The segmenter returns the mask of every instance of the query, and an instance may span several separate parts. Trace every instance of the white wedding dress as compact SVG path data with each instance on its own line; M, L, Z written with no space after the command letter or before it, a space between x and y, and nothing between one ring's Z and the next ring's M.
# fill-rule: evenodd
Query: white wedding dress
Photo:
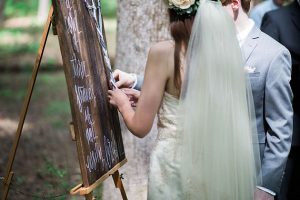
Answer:
M150 159L149 177L148 190L148 200L166 200L166 198L172 200L177 200L182 199L181 184L179 172L179 164L180 160L179 155L179 137L177 129L177 119L178 115L177 110L178 110L179 100L174 96L166 92L165 92L158 114L158 134L155 145L152 152Z

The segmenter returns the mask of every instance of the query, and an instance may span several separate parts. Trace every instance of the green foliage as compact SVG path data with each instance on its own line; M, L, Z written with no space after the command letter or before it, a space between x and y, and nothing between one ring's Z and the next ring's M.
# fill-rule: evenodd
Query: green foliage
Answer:
M12 54L16 55L26 53L37 53L39 47L39 43L38 42L34 42L32 43L28 43L20 45L0 45L0 58L3 57L1 58L8 56Z
M67 171L64 169L60 168L56 166L51 162L48 160L46 160L44 164L40 170L39 170L42 176L49 176L55 178L61 179L65 177L66 175L67 177ZM47 184L49 184L48 182Z
M40 41L36 40L34 42L28 43L23 43L19 44L14 42L10 42L9 44L4 43L0 43L0 60L9 56L14 56L26 53L29 53L36 54L38 50L39 46L39 42ZM35 35L41 32L41 27L29 27L27 28L9 28L1 29L0 32L0 38L4 38L3 42L4 41L11 38L18 39L22 38L24 34L33 35Z
M6 2L4 12L5 16L9 18L14 17L29 16L33 16L37 14L39 0L6 0ZM102 12L104 17L116 17L117 0L102 0L102 4L103 8Z
M22 100L23 100L26 91L20 89L19 91L19 89L15 90L14 88L0 88L0 93L1 99L2 97L4 101L5 100L13 102L18 102Z
M65 116L66 118L70 118L71 114L69 101L65 100L66 101L55 100L50 102L45 107L44 113L43 114L46 119L47 117L47 121L52 124L53 127L58 129L62 128L67 127L67 126L66 122L61 120L62 116Z
M117 0L102 0L102 13L104 17L116 17L117 4Z
M24 184L26 181L26 177L22 176L23 175L19 175L17 176L16 177L16 184L19 185Z
M18 37L23 35L24 33L33 34L38 34L42 33L43 29L43 27L35 26L30 26L28 27L20 27L6 28L0 29L0 38L2 38L9 35L10 36Z
M54 191L58 189L62 191L61 193L69 191L72 186L68 181L70 179L70 175L67 171L66 169L59 167L55 166L52 162L46 159L44 164L38 171L42 177L47 177L46 181L44 183L43 188L47 189L47 191ZM96 200L102 200L102 196L103 188L101 184L100 187L96 188L93 193L94 197L95 196ZM46 199L57 200L63 200L67 198L65 196L61 196L59 197L48 198ZM35 194L38 196L43 196L40 194ZM73 198L71 199L77 199L75 198L71 197ZM43 194L46 196L48 195Z
M40 96L44 97L43 103L44 103L42 112L43 116L47 122L51 124L53 128L59 129L68 127L65 121L61 119L66 119L71 118L70 104L68 98L66 98L67 90L66 82L65 77L63 72L59 73L41 73L37 80L37 87L35 91L34 96L37 101L41 101Z
M71 186L68 182L70 176L66 169L59 167L55 166L52 162L46 159L45 163L44 164L38 171L42 177L47 177L43 187L44 188L48 191L57 191L58 188L62 193L65 193L71 188ZM65 196L60 196L58 197L48 198L46 199L55 200L61 200L65 199ZM43 196L40 194L36 194L36 196ZM47 196L49 195L44 195ZM40 198L35 198L38 199Z
M55 100L57 101L51 101L48 105L46 109L46 113L49 115L54 115L56 114L61 115L70 114L70 109L69 102L67 101L61 101Z
M5 9L4 8L4 13L6 17L18 17L23 16L36 15L38 8L38 4L39 0L6 0Z

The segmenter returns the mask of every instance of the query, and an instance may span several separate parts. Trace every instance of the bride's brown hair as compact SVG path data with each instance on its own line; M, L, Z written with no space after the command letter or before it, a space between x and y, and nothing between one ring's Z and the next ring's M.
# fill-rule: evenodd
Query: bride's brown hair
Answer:
M170 31L171 35L175 42L174 61L174 84L177 89L180 90L182 81L181 79L180 68L183 64L180 55L182 51L183 50L185 51L182 53L186 53L192 29L193 22L194 20L194 16L188 15L178 15L174 10L170 9L169 8L170 27Z

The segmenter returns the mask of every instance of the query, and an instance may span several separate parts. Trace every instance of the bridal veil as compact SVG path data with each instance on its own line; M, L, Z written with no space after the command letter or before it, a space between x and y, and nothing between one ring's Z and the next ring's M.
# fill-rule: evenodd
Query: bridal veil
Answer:
M240 48L236 36L236 30L232 19L219 2L215 2L208 0L202 0L198 9L195 19L187 53L187 61L180 99L180 119L178 125L182 138L180 146L182 151L180 170L185 199L206 200L252 200L256 185L260 184L259 176L260 168L259 148L255 120L255 115L250 83L245 72Z

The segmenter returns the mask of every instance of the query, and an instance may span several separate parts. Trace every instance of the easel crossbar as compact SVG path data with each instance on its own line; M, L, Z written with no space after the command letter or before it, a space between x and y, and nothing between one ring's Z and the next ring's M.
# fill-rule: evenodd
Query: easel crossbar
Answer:
M109 171L96 181L95 183L88 187L84 187L82 183L80 184L79 184L72 189L70 190L70 194L73 195L79 194L80 195L85 195L90 193L97 187L105 180L110 176L111 176L117 172L119 168L121 168L127 161L126 157L125 159L116 165Z

